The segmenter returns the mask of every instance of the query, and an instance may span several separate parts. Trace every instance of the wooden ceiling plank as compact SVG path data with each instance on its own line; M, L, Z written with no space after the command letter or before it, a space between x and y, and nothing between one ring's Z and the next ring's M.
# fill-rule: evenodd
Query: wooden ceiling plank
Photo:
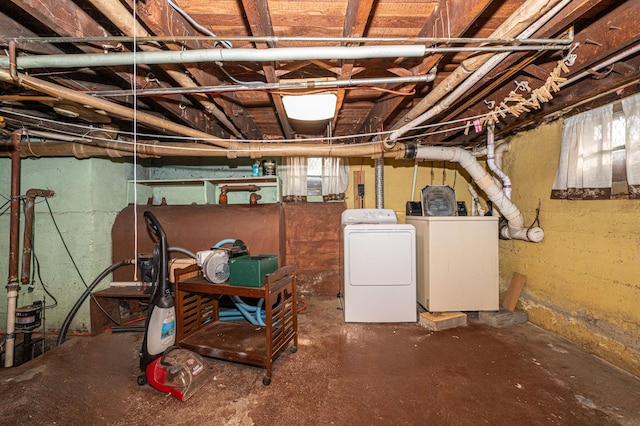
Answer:
M544 104L540 110L519 119L509 116L503 121L503 125L496 136L503 137L517 130L535 126L545 121L551 121L547 117L552 114L562 112L565 117L568 112L576 113L601 106L625 96L619 96L616 90L621 90L625 87L632 84L638 85L640 81L640 58L635 58L632 62L633 71L625 74L612 73L607 78L590 80L588 84L571 86L564 88L549 102ZM574 109L572 105L582 104L587 103L584 108Z
M434 28L443 15L448 19L451 37L461 37L481 15L492 0L479 0L472 2L465 0L441 0L426 20L416 37L423 37L434 36ZM375 104L358 130L359 133L372 131L378 129L405 100L404 96L396 96L382 99ZM443 54L435 54L428 57L418 66L411 70L415 75L424 74L439 63L442 58ZM414 89L416 84L404 85L404 91L410 91Z
M343 25L343 37L362 37L366 30L368 21L374 4L374 0L349 0L348 2ZM353 74L354 64L354 60L346 60L342 62L341 69L338 80L347 80L351 78ZM332 127L335 128L346 94L346 89L340 89L336 91L337 98ZM356 46L361 43L349 42L343 43L341 45L352 46Z
M137 16L139 17L151 31L157 35L188 36L196 36L200 35L186 19L178 13L165 1L155 1L142 4ZM254 121L244 109L236 94L229 91L226 95L230 100L220 97L213 97L214 102L223 110L225 114L242 133L251 139L262 139L263 135ZM186 69L201 85L212 86L223 85L223 81L203 68L201 64L187 64ZM183 47L194 50L214 48L213 42L204 41L185 41L181 44L169 43L165 45L172 50L181 50Z
M8 0L38 20L61 36L82 37L107 37L111 35L81 8L71 1L67 0L59 0L53 3L47 0ZM203 114L191 108L180 108L190 103L186 97L177 97L154 100L154 102L179 119L200 130L206 130L208 126ZM127 83L132 85L133 75L129 72L115 70L114 74ZM105 50L85 44L78 44L77 47L86 53L101 53ZM144 75L137 75L135 83L140 88L147 83Z
M7 41L14 38L35 38L39 36L23 26L19 23L0 12L0 27L3 31L0 37ZM16 46L18 50L27 51L36 54L60 54L64 52L52 44L38 43L17 43Z
M273 27L271 21L268 0L242 0L243 8L253 36L274 36ZM294 139L294 132L288 120L282 99L279 94L271 94L271 99L275 107L278 119L282 129L285 139ZM275 64L263 64L263 69L265 77L268 83L277 83L278 81L275 70L276 68ZM256 43L256 48L264 48L268 47L265 43Z
M569 77L591 67L608 57L622 50L640 39L640 28L633 25L625 25L626 22L637 22L640 18L640 9L631 2L627 2L613 10L606 16L581 30L574 38L574 42L581 45L574 51L577 55L575 62L570 68L570 73L564 77ZM524 67L520 66L514 66L514 61L526 54L514 53L505 59L496 70L494 74L505 70L501 78L490 81L488 76L481 80L470 92L476 92L474 96L465 97L466 102L448 111L441 121L446 121L458 116L463 112L469 117L488 112L482 100L491 93L493 101L498 102L508 95L514 86L506 85L505 81L512 77ZM579 7L574 6L563 15L558 16L547 25L539 30L533 37L552 37L563 31L582 15L588 13L597 3L593 0L582 2ZM457 134L470 144L470 135L462 135L457 131L440 135L433 138L426 138L427 142L450 138ZM599 45L585 44L585 40L592 39L598 34Z

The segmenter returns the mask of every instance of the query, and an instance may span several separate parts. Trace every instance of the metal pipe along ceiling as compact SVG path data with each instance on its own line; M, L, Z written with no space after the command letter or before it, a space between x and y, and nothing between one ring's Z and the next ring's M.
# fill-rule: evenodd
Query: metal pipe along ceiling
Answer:
M23 56L16 58L16 65L19 69L42 68L63 68L117 66L137 64L179 64L203 62L263 62L305 60L348 60L378 58L422 57L429 53L464 52L505 52L536 50L557 50L565 47L541 45L535 46L495 46L473 47L444 47L428 48L422 45L380 45L378 46L366 46L346 47L342 46L324 47L302 47L255 49L244 48L232 49L215 49L172 51L152 51L98 54L72 54ZM11 60L7 57L0 57L0 67L8 68Z
M123 4L116 0L90 0L90 2L124 32L130 35L149 36L149 34L146 30L138 21L134 21L134 17ZM215 117L218 121L238 138L243 138L242 134L220 109L211 101L206 96L201 95L193 97L207 112ZM166 73L177 83L181 86L187 88L192 88L198 86L191 77L175 67L176 66L163 66ZM141 45L140 49L144 51L162 51L160 48L149 45ZM129 25L133 22L135 27Z

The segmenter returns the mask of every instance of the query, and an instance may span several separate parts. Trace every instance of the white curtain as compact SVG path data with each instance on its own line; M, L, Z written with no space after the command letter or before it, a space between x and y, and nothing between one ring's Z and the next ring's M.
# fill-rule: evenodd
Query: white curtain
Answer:
M636 95L622 99L622 106L625 117L626 129L625 140L627 181L630 189L629 191L630 197L636 199L640 198L640 95Z
M303 157L285 157L282 169L282 177L283 185L282 189L283 201L306 201L307 191L307 159Z
M553 186L552 198L583 199L607 199L611 197L612 174L612 129L613 107L612 104L567 118L564 123L563 133L559 163Z
M349 167L347 158L323 158L322 175L322 190L323 200L344 200L345 196L345 192L348 186L349 180Z

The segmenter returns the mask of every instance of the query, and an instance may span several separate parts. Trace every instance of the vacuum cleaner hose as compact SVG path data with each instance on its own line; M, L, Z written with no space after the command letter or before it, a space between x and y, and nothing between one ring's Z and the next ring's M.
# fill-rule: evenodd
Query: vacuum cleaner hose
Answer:
M57 343L58 346L62 344L65 340L67 332L71 323L71 322L86 299L100 282L113 271L123 266L135 264L135 259L126 259L113 264L100 273L96 279L91 283L76 302L66 317L62 325L58 336Z
M187 249L180 247L169 247L168 250L170 253L175 252L183 254L193 259L196 259L196 254L192 252Z

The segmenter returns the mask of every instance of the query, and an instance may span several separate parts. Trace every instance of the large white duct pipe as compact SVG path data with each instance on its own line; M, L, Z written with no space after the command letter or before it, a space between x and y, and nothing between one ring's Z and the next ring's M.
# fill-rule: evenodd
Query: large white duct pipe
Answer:
M506 239L515 239L533 242L541 242L544 236L544 231L539 227L525 227L524 219L520 211L504 193L492 177L478 162L472 154L458 147L448 147L418 146L414 154L415 158L425 160L458 162L466 170L474 181L493 203L495 207L499 210L509 223L500 230L501 236Z

